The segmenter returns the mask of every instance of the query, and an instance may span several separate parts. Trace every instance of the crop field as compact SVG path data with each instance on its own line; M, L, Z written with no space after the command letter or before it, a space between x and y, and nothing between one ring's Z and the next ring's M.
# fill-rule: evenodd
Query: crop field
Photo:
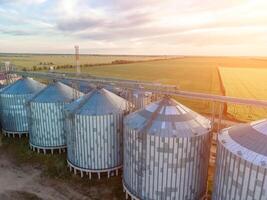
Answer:
M2 63L6 61L9 61L17 67L20 68L32 69L34 67L32 66L41 67L57 66L68 65L75 65L75 56L73 55L58 55L50 54L52 55L46 54L0 54L0 63ZM169 57L157 56L127 56L105 55L80 55L80 63L81 65L88 64L90 65L95 64L108 64L113 62L122 60L125 61L144 61L167 58Z
M267 100L267 68L263 69L255 68L229 68L221 67L219 68L222 79L224 87L225 87L226 95L231 96L246 98L256 99L261 100ZM242 106L230 104L227 107L227 112L237 119L244 121L249 121L263 118L267 118L267 108L259 108L246 106Z
M220 84L218 68L220 66L224 66L224 72L229 71L228 76L223 73L223 84L225 84L226 91L226 95L246 98L267 99L267 94L266 89L267 85L266 81L267 59L263 58L233 57L183 57L167 60L152 61L141 63L134 63L119 65L115 65L88 67L82 68L82 73L87 73L99 76L123 78L127 79L140 80L154 81L162 83L176 85L183 90L194 91L206 93L219 94L223 95L222 87ZM229 105L228 111L235 119L247 121L264 117L266 114L263 109L251 108L240 106ZM195 110L202 113L211 113L211 105L207 102L184 99L178 99L178 100ZM74 71L74 69L65 69L61 71ZM243 83L243 93L240 88ZM256 89L260 84L262 89ZM230 84L227 80L233 81ZM237 79L238 75L241 79Z
M81 67L82 73L87 73L93 75L99 76L120 78L136 80L153 81L162 83L175 85L184 90L224 95L222 83L226 91L226 95L246 98L267 99L266 82L267 58L263 57L220 57L172 56L129 56L95 55L81 55L80 60L81 65L90 64ZM74 55L59 55L15 54L0 54L0 63L4 61L11 61L11 63L16 65L20 68L25 67L31 69L34 64L38 67L51 62L55 66L74 65ZM239 120L246 120L261 118L266 113L262 109L248 108L249 107L229 105L227 110L230 115ZM209 102L191 100L180 98L178 100L198 112L210 114L211 110L211 106ZM70 66L56 70L67 72L73 72L76 70ZM118 60L129 61L133 63L122 64L118 63L114 64L111 63ZM222 84L220 81L219 70L221 72Z
M178 58L174 59L162 60L139 63L134 63L118 65L97 66L93 67L86 67L82 68L82 73L89 73L98 76L113 77L137 80L153 81L166 84L170 84L178 86L180 89L185 90L201 92L206 93L221 94L220 89L220 85L218 73L216 67L207 62L203 62L203 58ZM197 101L179 98L178 100L196 111L204 113L210 113L211 111L210 103L208 102ZM70 72L75 69L62 69L60 70L65 72L69 71Z

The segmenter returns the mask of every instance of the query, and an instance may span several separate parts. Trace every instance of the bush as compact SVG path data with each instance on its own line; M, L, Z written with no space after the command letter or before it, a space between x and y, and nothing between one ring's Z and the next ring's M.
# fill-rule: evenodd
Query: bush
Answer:
M116 60L111 62L113 63L111 64L123 64L132 63L135 61L123 60Z

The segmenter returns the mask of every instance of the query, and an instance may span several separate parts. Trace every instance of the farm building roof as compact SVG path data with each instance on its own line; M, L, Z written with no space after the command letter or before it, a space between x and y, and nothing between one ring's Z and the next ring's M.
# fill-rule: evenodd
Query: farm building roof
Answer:
M78 99L66 107L67 111L68 111L74 114L85 115L102 115L109 114L120 113L126 110L127 105L127 101L126 100L107 90L103 88L101 89L94 89L94 90Z
M264 120L257 121L250 123L238 125L222 130L218 137L220 142L230 151L240 157L255 164L260 165L267 165L267 119L262 119Z
M210 121L202 116L193 111L171 98L166 97L161 100L150 104L143 109L130 114L126 117L125 121L125 125L130 128L134 129L138 131L153 135L159 135L165 137L189 137L207 133L210 129Z
M40 102L44 103L51 102L69 102L73 100L73 93L75 89L72 88L60 82L57 82L49 84L46 88L45 88L34 96L31 100L33 102ZM83 93L76 91L79 95L83 95Z
M94 85L95 84L89 83L86 81L80 81L78 82L78 86L77 90L78 88L81 92L86 93L87 93L91 91L97 87ZM71 87L72 87L72 83L71 81L67 79L64 79L59 82L61 82Z
M45 87L45 85L39 82L34 80L31 78L22 78L4 88L1 93L4 94L14 94L18 95L23 94L30 94L38 92Z

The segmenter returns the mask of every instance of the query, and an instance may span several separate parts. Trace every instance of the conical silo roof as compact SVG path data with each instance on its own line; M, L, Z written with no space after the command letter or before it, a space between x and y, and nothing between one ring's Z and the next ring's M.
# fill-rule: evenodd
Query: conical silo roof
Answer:
M198 135L207 133L210 129L210 121L207 119L179 103L176 100L166 97L161 100L150 104L143 109L137 111L127 116L125 120L125 125L129 128L148 134L161 136L164 137L190 137Z
M39 82L27 77L28 78L23 78L9 85L2 90L2 94L13 94L17 95L26 94L30 94L38 92L45 87L45 85Z
M127 102L126 100L107 90L103 88L101 89L95 89L89 93L78 99L66 107L67 111L68 111L74 114L87 115L102 115L114 113L120 113L126 110Z
M45 88L34 96L31 100L31 102L53 103L54 102L69 102L73 100L73 92L76 92L80 94L78 95L82 95L82 93L64 84L60 82L56 82L50 84Z
M78 81L80 82L76 82L76 83L78 87L76 88L80 90L78 91L84 92L82 93L87 93L91 91L96 88L96 87L97 86L92 83L88 83L88 81ZM59 81L61 82L71 87L72 87L72 81L67 79L64 79Z
M218 137L220 142L230 151L240 157L248 161L258 165L262 165L267 166L267 118L262 120L256 121L251 123L236 125L222 130Z

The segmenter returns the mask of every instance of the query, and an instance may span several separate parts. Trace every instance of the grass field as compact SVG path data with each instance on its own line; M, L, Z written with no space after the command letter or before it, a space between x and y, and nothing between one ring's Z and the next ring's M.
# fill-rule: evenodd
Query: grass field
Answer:
M10 61L11 63L15 65L19 68L24 68L31 69L34 67L32 66L41 67L48 67L52 65L58 66L67 65L75 65L75 59L74 55L62 55L34 54L1 54L0 52L0 63L2 63L6 61ZM117 60L134 61L146 61L150 60L167 58L169 57L157 56L127 56L105 55L80 55L80 63L81 65L88 64L107 64Z
M234 57L183 57L172 59L135 63L116 65L86 67L82 68L82 73L88 73L99 76L113 77L137 80L157 81L162 83L178 85L183 89L192 91L207 92L218 94L220 91L218 77L216 74L216 68L220 66L228 67L249 68L267 68L267 59L263 59ZM63 69L60 71L67 71L72 72L76 69L71 68L69 69Z
M176 57L144 56L118 56L96 55L81 55L80 64L100 64L96 66L81 67L82 73L87 73L98 76L122 78L126 79L152 81L168 84L173 84L184 90L216 94L223 94L218 71L218 67L223 67L224 71L230 71L222 76L222 81L227 90L226 95L246 98L267 99L266 94L266 90L261 92L259 89L255 89L255 80L264 86L262 88L266 85L266 79L261 73L267 69L267 58L263 57L196 57L184 56ZM21 54L0 54L0 63L8 60L12 63L21 67L36 65L45 62L51 62L56 65L70 65L74 64L74 55L41 55ZM209 102L189 100L179 98L178 100L195 110L202 113L211 113L211 107ZM247 117L251 109L244 107L238 107L229 105L228 112L232 115L242 120L246 120L251 117ZM116 60L141 61L139 62L124 64L110 64ZM64 68L59 70L65 72L74 72L75 68ZM253 114L252 119L257 118L262 116L262 114ZM229 79L234 82L229 83ZM255 95L254 89L257 91ZM237 79L237 74L240 79ZM171 59L164 59L166 58L173 58Z
M82 68L82 73L89 73L93 75L109 77L126 78L124 79L140 80L153 81L162 83L167 84L172 84L177 86L183 90L196 91L206 93L221 94L220 89L220 85L218 73L216 68L214 65L204 61L203 58L179 58L175 59L163 60L138 63L134 63L119 65L98 66L92 67L86 67ZM195 110L204 113L210 113L211 107L209 102L199 101L184 99L179 98L178 100ZM62 69L61 71L67 72L67 71L71 72L75 69Z
M167 84L171 84L179 86L183 90L194 91L206 93L219 94L223 94L217 69L218 66L224 66L225 71L235 69L237 74L236 74L229 78L236 82L230 83L230 87L227 83L228 78L223 75L223 82L228 91L226 95L246 98L267 99L267 92L262 90L256 89L257 95L250 90L255 90L255 88L247 86L243 87L244 92L241 92L239 88L242 81L248 81L247 85L253 85L253 81L258 80L262 86L262 88L266 88L266 74L265 77L260 73L267 71L267 59L263 58L233 57L182 57L180 58L147 62L141 63L134 63L119 65L98 66L92 67L86 67L82 68L82 73L88 73L99 76L113 77L137 80L141 80L154 81ZM228 112L239 120L257 119L264 116L264 113L258 112L258 108L254 111L251 117L248 113L251 112L251 109L243 106L236 107L236 106L229 105ZM178 99L180 101L195 110L202 113L211 113L211 106L209 102L188 100L189 99ZM242 76L243 80L235 78L238 75L245 73L246 75ZM74 71L74 69L64 69L63 71Z
M230 68L220 67L220 72L225 89L226 95L231 96L246 98L256 99L261 100L267 100L267 68L263 69L255 68ZM244 106L229 104L227 108L227 112L233 116L233 117L243 121L249 121L263 118L267 116L267 108L260 108Z

